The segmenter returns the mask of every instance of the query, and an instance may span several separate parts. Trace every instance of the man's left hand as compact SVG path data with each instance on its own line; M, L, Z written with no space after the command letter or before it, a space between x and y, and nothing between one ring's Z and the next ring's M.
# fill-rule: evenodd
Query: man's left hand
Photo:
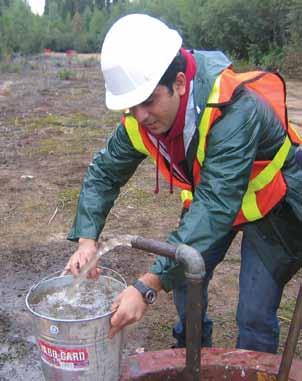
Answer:
M110 310L115 311L111 319L111 327L109 331L109 338L111 338L118 332L127 325L134 323L140 320L143 316L147 308L147 305L144 300L140 292L133 286L129 286L120 294L118 296L112 305Z

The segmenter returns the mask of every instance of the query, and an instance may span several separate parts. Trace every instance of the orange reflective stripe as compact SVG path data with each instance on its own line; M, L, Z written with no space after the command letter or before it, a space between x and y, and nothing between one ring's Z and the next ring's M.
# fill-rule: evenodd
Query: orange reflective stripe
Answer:
M195 158L193 165L193 176L194 184L195 186L199 184L201 180L201 167L198 160L196 159Z

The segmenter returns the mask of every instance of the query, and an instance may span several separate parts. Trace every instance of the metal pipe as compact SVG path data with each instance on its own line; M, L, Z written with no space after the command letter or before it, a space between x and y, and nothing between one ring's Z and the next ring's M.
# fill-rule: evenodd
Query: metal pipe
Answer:
M184 244L178 245L176 250L175 257L176 261L183 264L185 269L185 275L187 279L193 279L198 280L202 279L205 275L205 265L202 257L199 252L195 249L189 246Z
M300 285L299 291L296 302L295 308L291 322L286 342L281 361L277 378L277 381L288 381L288 378L292 362L295 352L296 347L299 337L299 333L302 328L302 285Z
M200 351L202 331L201 317L202 313L202 305L201 301L202 287L202 281L205 275L205 265L202 257L198 251L191 247L183 244L182 244L177 247L176 254L176 260L184 265L185 271L185 275L187 282L187 290L188 290L186 310L186 367L184 371L184 374L187 381L200 381L201 377L201 364Z
M176 246L150 239L146 239L142 237L134 237L131 242L132 247L150 252L171 258L184 265L186 279L188 286L188 292L186 310L186 366L182 373L185 381L200 381L201 377L200 366L200 350L202 330L201 320L202 312L201 296L202 292L202 283L205 273L205 267L203 259L199 252L193 248L183 244Z
M132 247L159 255L165 256L171 258L171 259L175 259L175 258L177 247L168 243L155 240L151 239L147 239L139 236L135 236L131 241L131 243Z

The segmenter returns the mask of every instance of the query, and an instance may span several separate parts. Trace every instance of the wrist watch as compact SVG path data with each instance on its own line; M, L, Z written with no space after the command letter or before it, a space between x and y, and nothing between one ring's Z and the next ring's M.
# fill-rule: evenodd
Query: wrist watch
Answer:
M157 292L152 288L146 286L142 281L138 280L137 280L131 285L134 287L141 293L146 304L153 304L156 300L157 296Z

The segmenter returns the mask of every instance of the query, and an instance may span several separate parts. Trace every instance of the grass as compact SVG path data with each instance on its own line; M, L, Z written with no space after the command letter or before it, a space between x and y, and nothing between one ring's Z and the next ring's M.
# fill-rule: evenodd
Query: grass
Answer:
M67 69L63 69L63 70L58 71L57 75L60 80L73 80L77 79L77 74L73 71Z
M62 204L62 206L65 210L65 208L69 209L74 208L77 202L79 196L80 190L78 187L76 188L66 188L62 190L58 193L58 199Z
M108 129L99 126L103 125L98 118L89 116L82 113L72 113L67 115L51 114L27 121L16 119L12 122L16 126L22 124L27 132L35 135L35 139L33 140L31 145L26 147L25 154L30 156L45 155L74 155L84 154L88 151L94 150L97 140L100 148L104 143L105 139L108 135Z
M0 72L3 73L20 73L21 69L21 65L19 64L3 62L0 62Z
M34 146L27 148L27 153L31 155L45 155L49 154L56 155L82 154L86 152L88 146L98 139L102 140L107 134L107 132L100 128L100 124L98 118L92 118L84 114L78 113L72 113L74 114L62 115L51 114L44 117L35 119L27 123L26 126L27 130L32 133L35 131L39 139L35 139ZM44 137L46 132L46 137Z
M62 139L55 137L43 139L39 142L37 146L28 149L27 152L30 156L33 155L58 155L62 154L66 155L75 154L82 154L86 151L81 141L69 141L66 139Z
M72 113L67 115L51 114L32 120L28 122L27 126L29 130L33 130L39 128L52 127L85 128L85 129L90 128L97 128L99 131L100 121L98 118L94 118L85 114L79 113Z

